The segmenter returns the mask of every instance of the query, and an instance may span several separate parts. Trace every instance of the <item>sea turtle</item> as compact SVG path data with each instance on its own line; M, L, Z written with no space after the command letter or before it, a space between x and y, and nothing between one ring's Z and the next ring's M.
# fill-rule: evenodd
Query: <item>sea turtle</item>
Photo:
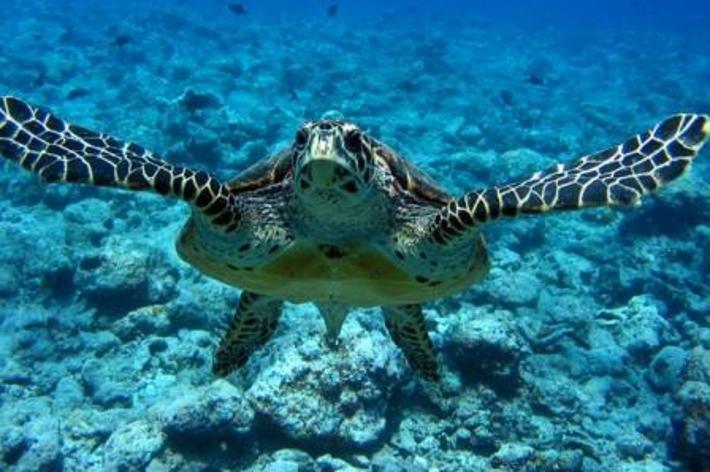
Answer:
M489 263L481 226L504 217L613 205L629 205L683 174L710 134L710 116L694 114L677 114L619 145L511 183L453 197L396 152L349 122L330 120L308 121L298 130L290 147L248 168L231 181L223 182L205 172L168 164L141 147L67 123L14 97L0 98L0 154L38 175L44 182L71 182L149 191L185 200L193 211L175 243L180 257L208 276L243 290L234 316L216 352L212 370L221 377L244 365L253 351L263 345L274 332L285 302L314 302L324 317L328 341L335 341L350 307L382 307L387 329L412 367L428 380L438 379L437 361L422 315L422 303L464 290L485 276Z

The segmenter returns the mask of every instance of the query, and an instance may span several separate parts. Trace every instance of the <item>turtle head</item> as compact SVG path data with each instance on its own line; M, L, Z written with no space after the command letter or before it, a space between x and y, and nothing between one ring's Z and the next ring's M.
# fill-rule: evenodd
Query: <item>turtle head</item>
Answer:
M336 207L361 202L369 195L373 176L373 162L369 141L355 124L340 121L322 120L307 123L297 132L294 145L293 163L295 191L308 205L316 205L321 208Z

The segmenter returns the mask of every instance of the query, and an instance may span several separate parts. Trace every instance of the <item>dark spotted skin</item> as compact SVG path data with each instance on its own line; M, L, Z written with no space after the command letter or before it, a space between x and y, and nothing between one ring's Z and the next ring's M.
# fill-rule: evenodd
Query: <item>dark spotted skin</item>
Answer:
M627 205L681 176L710 135L710 125L707 115L677 115L615 147L515 183L472 192L457 198L449 196L413 165L351 123L327 120L306 123L296 134L292 147L254 165L226 184L203 172L168 164L141 147L78 127L12 97L0 98L0 155L39 175L45 182L65 182L150 191L186 201L193 212L177 240L178 255L207 275L244 290L237 311L215 355L214 373L225 376L241 366L274 333L284 300L295 302L315 301L326 321L328 338L334 342L350 306L382 306L387 329L411 366L428 380L438 380L438 366L422 312L422 303L464 290L485 276L489 265L485 243L479 232L480 225L505 217L607 205Z

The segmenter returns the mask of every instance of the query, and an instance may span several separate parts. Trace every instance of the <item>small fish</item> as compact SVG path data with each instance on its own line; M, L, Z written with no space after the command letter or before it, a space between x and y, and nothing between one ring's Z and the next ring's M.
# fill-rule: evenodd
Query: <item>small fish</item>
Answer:
M545 82L544 78L539 75L535 74L530 74L527 79L528 83L529 83L536 86L541 86L545 84Z
M228 9L233 13L240 16L245 15L247 11L245 7L242 3L231 3L228 5Z
M338 12L338 4L331 4L327 9L327 15L331 17L336 16Z
M131 37L125 34L119 34L111 41L111 45L118 47L122 47L132 42L133 41Z
M76 88L73 88L65 97L69 100L74 100L82 98L86 96L90 93L87 89L80 87Z

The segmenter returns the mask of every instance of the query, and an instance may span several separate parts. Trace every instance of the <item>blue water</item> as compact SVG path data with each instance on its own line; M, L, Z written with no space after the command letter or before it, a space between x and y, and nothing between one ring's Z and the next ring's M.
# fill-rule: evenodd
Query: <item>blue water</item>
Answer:
M183 204L151 194L65 185L46 186L12 163L2 164L0 183L0 470L93 470L446 471L473 470L696 471L710 464L710 198L708 150L704 149L689 174L632 209L602 209L506 221L484 227L493 267L485 281L458 295L427 304L423 313L443 371L440 384L421 382L392 343L376 309L356 310L347 319L337 349L325 344L323 323L311 305L288 305L274 336L239 372L222 381L211 374L212 354L236 306L240 292L211 280L178 259L173 242L189 212ZM289 145L300 123L335 113L353 121L413 161L454 194L497 184L619 143L676 112L710 113L710 6L709 2L512 0L504 1L246 1L246 15L233 14L225 1L1 1L0 12L0 95L15 95L78 124L136 142L165 158L229 179L246 166ZM204 106L186 106L190 94L204 98Z

